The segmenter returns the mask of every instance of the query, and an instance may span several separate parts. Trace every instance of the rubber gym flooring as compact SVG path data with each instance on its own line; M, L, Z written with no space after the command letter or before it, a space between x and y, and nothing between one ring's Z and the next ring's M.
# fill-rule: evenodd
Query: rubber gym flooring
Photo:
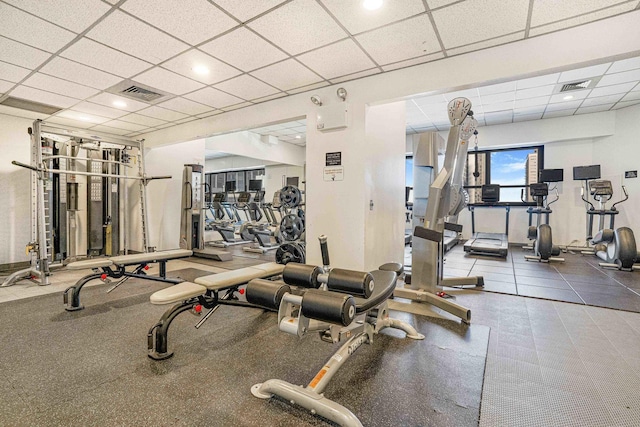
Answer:
M459 276L483 276L485 281L484 291L494 292L553 300L636 312L640 312L640 271L628 272L602 268L598 265L599 259L594 256L568 253L562 254L566 262L539 263L524 260L524 254L531 255L531 251L525 251L516 246L511 246L507 258L502 258L465 254L461 243L445 254L444 275L452 277Z
M193 326L200 319L185 312L175 320L169 335L169 347L176 352L173 358L158 362L147 358L146 333L169 306L154 306L148 303L150 293L167 285L131 279L112 293L105 295L106 285L91 286L82 291L85 310L71 313L64 311L60 292L0 304L0 341L4 344L0 356L0 426L90 426L119 425L304 426L327 425L324 421L274 399L268 401L255 398L249 391L253 384L272 378L280 378L295 384L307 384L338 347L321 341L315 333L301 340L278 330L276 314L257 309L223 306L197 331ZM376 336L372 345L362 346L335 376L326 391L326 396L348 407L368 426L412 425L474 426L478 424L481 394L490 328L480 325L465 326L447 320L431 320L402 313L394 313L428 336L424 341L405 340L403 332L387 330ZM185 275L195 272L182 269L177 273Z

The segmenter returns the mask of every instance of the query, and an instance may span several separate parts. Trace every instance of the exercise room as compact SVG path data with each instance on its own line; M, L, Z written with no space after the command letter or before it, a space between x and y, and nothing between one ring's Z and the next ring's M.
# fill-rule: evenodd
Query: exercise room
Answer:
M0 0L0 289L0 377L0 426L158 425L271 426L640 426L640 252L634 232L640 233L640 0L520 0L507 2L495 0Z

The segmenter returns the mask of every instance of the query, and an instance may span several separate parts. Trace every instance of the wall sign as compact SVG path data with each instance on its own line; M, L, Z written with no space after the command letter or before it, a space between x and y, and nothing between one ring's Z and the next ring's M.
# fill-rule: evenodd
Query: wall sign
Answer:
M634 171L625 171L625 178L637 178L638 176L638 171L636 170L632 170Z
M343 181L344 177L344 166L330 166L324 168L323 177L324 175L324 181Z
M341 152L332 152L330 153L326 153L326 165L327 167L332 166L341 166Z

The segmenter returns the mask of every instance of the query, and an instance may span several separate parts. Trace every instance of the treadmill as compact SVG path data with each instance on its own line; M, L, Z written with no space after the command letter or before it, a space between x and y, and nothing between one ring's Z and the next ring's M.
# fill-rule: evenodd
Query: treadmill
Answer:
M500 195L500 186L495 184L482 185L481 194L483 205L469 206L472 217L472 237L464 243L464 251L471 254L476 254L497 256L505 258L508 253L508 239L509 219L510 205L499 205ZM474 210L479 207L496 207L505 208L506 212L506 224L505 233L484 233L475 231L475 219Z

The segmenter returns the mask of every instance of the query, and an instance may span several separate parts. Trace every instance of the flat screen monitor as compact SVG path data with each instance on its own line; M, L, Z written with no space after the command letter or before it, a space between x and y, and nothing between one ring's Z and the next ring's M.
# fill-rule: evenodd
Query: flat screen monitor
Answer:
M249 186L248 190L251 191L260 191L262 188L262 180L249 180Z
M236 189L236 181L229 181L225 182L225 192L234 192Z
M543 169L540 172L539 182L559 182L563 181L563 169Z
M573 180L584 180L599 179L601 176L600 165L590 165L588 166L578 166L573 168Z
M299 185L299 177L287 177L286 180L286 185L289 186L294 186L298 187Z

